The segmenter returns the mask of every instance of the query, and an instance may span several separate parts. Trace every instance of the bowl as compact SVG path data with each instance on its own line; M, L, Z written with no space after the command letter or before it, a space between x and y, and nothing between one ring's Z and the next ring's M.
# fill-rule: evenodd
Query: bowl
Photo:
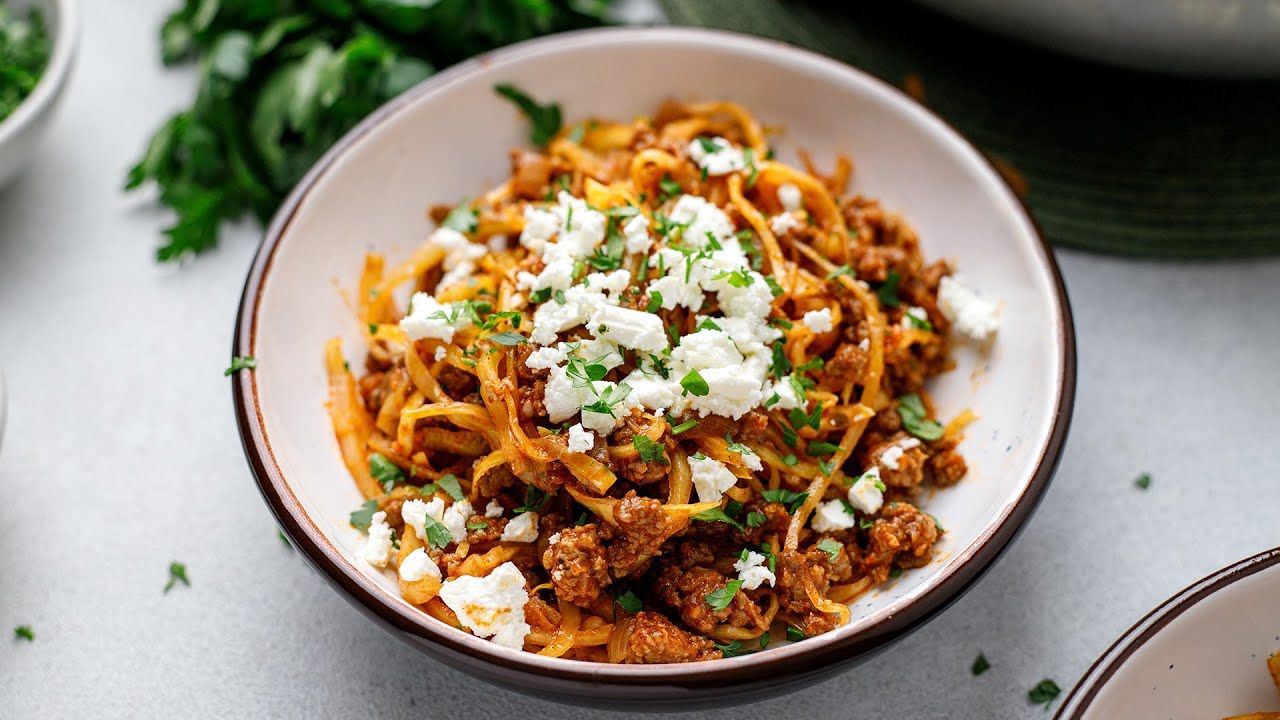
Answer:
M50 124L52 115L59 101L71 70L78 36L78 12L75 0L17 0L9 3L11 8L22 11L29 7L39 7L43 12L52 46L49 61L35 88L8 117L0 121L0 188L4 187L29 165L34 156L38 143Z
M1280 547L1225 567L1179 592L1130 628L1097 660L1059 708L1056 720L1091 720L1109 718L1216 718L1262 711L1280 711L1280 696L1264 665L1266 658L1280 650L1280 613L1275 612L1280 599Z
M266 501L302 553L357 607L418 649L480 679L569 702L660 709L706 702L741 702L822 678L899 640L955 600L1005 548L1030 515L1053 473L1069 425L1075 381L1074 334L1068 303L1053 257L1021 203L981 155L943 122L896 89L843 64L784 44L721 32L674 28L623 28L582 31L523 43L462 63L423 82L371 115L330 150L289 196L270 226L245 283L232 352L258 358L257 370L234 375L231 387L246 457ZM778 155L789 162L802 147L829 162L837 152L848 152L856 163L856 187L906 215L920 233L928 256L955 257L971 282L1003 298L1003 326L991 352L959 351L958 368L932 387L945 416L972 407L980 416L963 447L974 471L965 482L928 500L927 507L949 529L934 565L904 575L853 605L853 622L829 634L731 659L684 665L618 666L544 657L503 648L439 623L400 598L395 582L359 560L363 537L346 522L361 499L342 463L325 408L323 345L340 335L349 354L362 350L361 329L345 300L369 249L405 258L433 228L423 212L430 203L459 201L507 177L509 148L525 144L527 124L492 86L512 82L536 98L561 102L567 119L595 115L627 118L653 111L663 99L723 98L746 104L765 124L785 126Z

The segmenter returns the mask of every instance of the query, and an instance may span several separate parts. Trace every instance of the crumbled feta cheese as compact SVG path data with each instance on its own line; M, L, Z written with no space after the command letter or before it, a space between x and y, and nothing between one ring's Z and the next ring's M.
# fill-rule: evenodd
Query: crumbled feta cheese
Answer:
M530 338L533 343L540 345L549 345L553 343L558 333L584 323L605 304L605 296L599 292L594 292L584 285L575 285L563 291L564 304L556 298L542 303L534 313L534 327Z
M560 533L556 532L549 537L547 542L548 546L557 544L561 539Z
M438 362L444 360L447 354L445 346L441 345L436 348L433 354L434 360Z
M691 158L709 175L718 176L745 169L748 165L742 150L735 147L726 138L720 137L697 138L689 144L688 151Z
M484 515L488 518L496 518L501 517L504 513L504 507L495 500L490 500L486 506Z
M901 326L910 328L916 326L911 321L912 317L919 323L929 323L927 311L923 308L918 306L911 306L905 310L904 316L901 321Z
M667 347L667 338L661 318L657 315L643 311L609 305L604 305L593 316L587 325L588 329L602 337L606 337L621 346L647 352L658 352Z
M463 500L455 502L446 509L439 520L450 532L454 542L460 542L466 538L467 531L466 524L468 520L475 513L470 501Z
M487 242L487 246L491 252L500 252L508 249L508 239L506 235L498 234L490 237Z
M595 439L593 434L589 431L585 430L580 423L570 427L568 431L568 448L571 452L584 453L592 449Z
M825 307L819 310L809 311L804 314L802 323L815 333L823 333L831 331L833 328L832 313L829 307Z
M548 210L537 208L528 204L524 210L524 225L519 240L521 245L536 253L540 253L545 245L559 231L560 221L556 214Z
M596 246L604 240L607 223L607 218L602 213L590 208L583 199L576 197L562 190L558 195L559 206L554 210L561 222L557 245L566 250L575 258L582 258L590 255Z
M777 195L779 202L785 211L790 211L798 210L802 207L803 197L801 191L797 186L791 183L784 183L777 188Z
M956 331L978 342L986 342L997 332L999 323L997 305L993 302L980 297L959 279L945 275L941 280L938 292L938 310L951 322Z
M455 614L462 625L478 637L489 638L497 644L517 650L523 649L524 639L531 630L525 619L524 607L529 599L523 575L513 563L505 562L483 577L463 576L443 582L439 597Z
M681 233L683 244L689 247L701 249L707 247L712 236L724 248L732 248L740 251L740 245L734 237L733 225L727 214L716 205L700 196L692 195L682 195L675 203L669 216L672 221L685 226Z
M763 471L763 462L757 454L748 450L740 453L741 463L750 470L757 471Z
M899 463L905 451L918 446L921 444L919 440L913 437L903 439L881 452L879 459L879 463L889 470L895 470L899 469Z
M398 571L400 579L406 582L415 582L430 577L439 580L442 576L440 569L433 559L421 548L416 548L408 554L400 564Z
M650 410L660 411L670 407L675 403L681 389L678 383L637 369L625 378L623 382L632 388L630 395L641 406Z
M861 351L865 352L869 351L870 347L870 338L864 338L860 340L857 346Z
M878 467L873 467L864 473L853 483L848 492L848 502L856 509L867 514L875 514L883 505L883 486Z
M386 520L386 514L383 510L373 513L368 532L368 536L364 551L364 558L370 564L376 567L386 567L392 552L392 530Z
M406 526L413 529L417 537L421 539L425 538L425 526L426 518L430 515L437 520L442 516L444 505L442 500L432 499L432 504L436 506L434 516L430 511L428 503L416 498L404 502L401 507L401 516Z
M769 221L770 229L775 236L782 236L788 233L788 232L801 226L801 224L792 212L785 212L772 216Z
M719 415L738 419L760 405L763 400L762 391L763 373L751 373L745 364L737 367L715 368L700 370L700 375L708 385L709 393L704 396L690 396L688 400L691 407L703 416L710 414Z
M527 367L533 369L543 369L548 370L567 360L569 349L569 345L565 343L560 343L539 348L531 352L525 362Z
M537 541L538 529L538 517L536 513L526 512L518 515L507 523L501 536L501 541L531 543Z
M688 368L719 368L739 365L745 360L736 345L727 333L722 330L704 329L682 337L680 345L671 352L671 361L675 364Z
M626 252L632 254L643 254L648 252L654 243L648 232L649 222L647 217L642 214L638 214L633 217L623 226L622 230L625 243Z
M430 338L440 339L447 343L452 341L455 331L469 325L471 321L459 307L457 302L443 305L430 294L422 292L413 294L410 304L410 312L399 323L400 327L412 341Z
M451 228L441 227L434 231L428 239L426 245L439 248L445 253L442 265L445 273L437 285L437 290L453 285L473 275L475 271L474 261L483 256L487 251L484 245L473 243L463 234Z
M556 367L551 369L550 376L544 389L544 403L552 422L562 422L580 411L583 406L593 403L601 393L615 387L614 383L607 381L594 381L569 376L565 367ZM589 427L584 419L584 427Z
M838 499L820 503L816 506L811 521L811 526L815 531L823 533L837 531L851 528L856 524L855 517L847 511L843 502Z
M734 568L738 573L738 579L742 581L742 589L753 590L759 588L766 580L771 587L776 583L776 576L766 565L766 555L753 551L747 551L745 559L740 558L734 563Z
M779 400L768 406L772 409L788 410L803 406L807 401L797 394L795 386L787 379L782 379L770 384L763 393L766 403L776 394Z
M700 502L710 502L720 500L725 492L736 484L737 479L723 463L714 459L695 455L688 459L691 472L691 478Z

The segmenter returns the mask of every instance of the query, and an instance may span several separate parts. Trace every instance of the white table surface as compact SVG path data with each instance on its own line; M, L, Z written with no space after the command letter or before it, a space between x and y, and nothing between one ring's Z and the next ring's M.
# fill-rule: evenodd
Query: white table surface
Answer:
M168 0L135 0L129 4L86 1L82 53L64 106L33 170L0 195L0 361L10 381L10 422L0 455L0 717L468 717L587 718L597 713L526 698L475 682L410 650L365 619L282 544L242 458L225 377L236 305L258 234L249 224L226 236L219 250L182 268L157 266L150 258L165 215L118 189L151 128L190 98L192 75L161 70L154 33ZM813 717L1044 718L1026 702L1026 690L1046 676L1068 688L1098 653L1144 612L1184 585L1222 565L1280 543L1275 517L1280 461L1274 438L1280 417L1275 371L1280 353L1280 260L1220 263L1150 263L1059 252L1079 330L1079 387L1074 425L1058 475L1025 532L980 585L930 624L876 659L801 693L705 716L735 718ZM162 594L170 560L186 562L193 586ZM980 650L994 667L976 679L968 667ZM35 643L10 640L10 627L31 624ZM1155 478L1145 493L1131 482L1143 470Z

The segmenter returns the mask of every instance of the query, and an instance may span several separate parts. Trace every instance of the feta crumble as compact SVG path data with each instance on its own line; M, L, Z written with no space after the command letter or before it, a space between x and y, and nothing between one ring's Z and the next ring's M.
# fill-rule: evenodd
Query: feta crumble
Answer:
M447 352L445 346L441 345L436 348L433 355L435 361L439 362L445 359Z
M721 137L708 138L702 137L693 140L688 147L689 156L710 176L719 176L746 169L748 164L742 150L736 148L728 139Z
M386 514L383 510L373 514L368 531L368 537L364 551L364 558L370 564L376 567L386 567L392 552L392 529L386 521Z
M879 464L890 470L897 470L900 466L900 461L906 450L919 446L921 442L912 436L901 440L882 451L879 458Z
M688 460L691 472L692 482L697 492L700 502L710 502L720 500L725 492L736 484L737 479L727 467L719 461L703 456L693 455Z
M661 318L657 315L643 311L609 305L604 305L593 315L587 326L589 330L601 337L607 337L622 346L646 352L659 352L667 347L667 336Z
M740 558L734 563L734 568L738 573L738 579L742 581L742 589L753 590L759 588L766 580L771 587L776 583L776 576L766 565L766 555L753 551L748 551L745 558Z
M630 254L647 254L654 242L648 232L649 222L647 217L642 214L637 214L626 223L622 229L626 252Z
M769 222L771 231L777 236L782 236L802 225L793 213L785 212L771 217Z
M455 331L468 326L471 322L466 313L462 312L458 303L442 304L433 296L424 292L417 292L411 297L409 314L400 320L399 326L411 340L420 340L430 338L438 339L447 343L452 342Z
M406 556L399 566L398 573L401 580L407 582L415 582L429 577L439 580L442 576L440 569L433 559L421 548L416 548Z
M435 287L439 290L467 279L475 273L475 261L488 252L486 246L471 242L462 232L446 227L437 228L428 238L426 246L439 248L445 254L441 265L445 273Z
M834 532L851 528L856 524L854 516L847 511L844 504L841 500L837 499L820 503L816 506L811 521L811 526L815 531L823 533Z
M950 276L944 276L940 282L938 293L938 310L952 323L955 330L966 337L981 343L989 341L996 334L999 324L997 304L979 296L960 279Z
M568 449L572 452L584 453L592 449L594 445L594 435L589 431L585 430L580 423L570 427L568 431Z
M825 307L819 310L809 311L805 313L802 320L804 325L815 333L823 333L831 331L833 327L832 313L829 307Z
M501 517L504 513L504 507L495 500L490 500L486 506L484 514L486 518L496 518Z
M518 515L507 523L501 536L501 541L531 543L537 541L538 529L538 517L536 513L526 512Z
M520 651L531 629L525 619L524 605L530 600L525 587L525 580L519 569L511 562L505 562L484 577L464 576L443 582L439 597L455 614L462 625L477 636L491 639L494 643Z
M847 495L849 504L857 510L870 515L878 512L883 505L883 486L878 467L872 467L858 478L849 489Z
M795 184L789 183L784 183L777 188L777 195L779 202L784 210L789 212L801 209L803 201L803 197L801 191Z

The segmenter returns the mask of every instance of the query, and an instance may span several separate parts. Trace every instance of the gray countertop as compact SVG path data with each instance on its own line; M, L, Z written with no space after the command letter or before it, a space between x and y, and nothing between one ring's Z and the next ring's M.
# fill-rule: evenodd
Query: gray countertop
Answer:
M82 51L66 102L33 170L0 195L0 360L10 387L9 425L0 458L0 711L6 717L462 717L591 717L596 713L528 699L471 680L415 653L363 618L283 544L242 459L224 376L236 306L258 233L248 224L225 237L219 250L182 268L158 266L150 259L164 214L119 191L126 170L156 123L189 100L191 74L160 70L153 36L167 1L135 0L126 14L113 3L86 2ZM744 719L772 717L1044 718L1026 702L1027 689L1048 676L1067 689L1101 651L1139 616L1181 587L1216 568L1280 543L1275 517L1280 458L1272 438L1280 417L1275 371L1280 351L1280 262L1149 263L1060 252L1079 331L1079 383L1075 420L1058 475L1024 533L981 583L930 624L875 659L801 693L705 716ZM193 587L161 593L173 559L187 563ZM36 642L10 641L10 627L31 624ZM981 651L994 667L975 679L968 666ZM1155 478L1146 492L1132 483L1145 470Z

